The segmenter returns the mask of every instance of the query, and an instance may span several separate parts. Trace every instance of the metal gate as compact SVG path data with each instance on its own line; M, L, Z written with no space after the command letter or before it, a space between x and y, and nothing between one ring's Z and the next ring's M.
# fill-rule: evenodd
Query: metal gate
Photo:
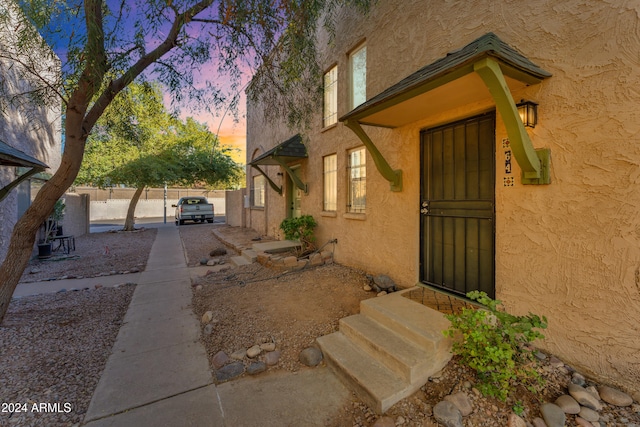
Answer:
M421 282L455 293L463 295L472 290L483 291L495 298L494 256L495 252L495 112L425 131L421 133L421 265Z

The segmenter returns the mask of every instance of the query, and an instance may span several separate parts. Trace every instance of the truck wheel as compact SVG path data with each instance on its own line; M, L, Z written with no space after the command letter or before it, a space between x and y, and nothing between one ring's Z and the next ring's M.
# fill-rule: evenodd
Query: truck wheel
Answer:
M184 220L178 220L178 224L180 225L184 225Z
M215 221L212 219L208 219L207 221L208 223L212 223Z

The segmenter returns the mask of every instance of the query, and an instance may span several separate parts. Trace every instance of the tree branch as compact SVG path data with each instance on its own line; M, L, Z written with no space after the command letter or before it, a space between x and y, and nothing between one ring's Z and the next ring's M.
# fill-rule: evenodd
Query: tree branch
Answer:
M147 68L167 53L177 45L177 40L181 29L197 15L203 11L213 3L213 0L202 0L182 13L177 15L165 40L153 50L140 58L119 78L110 82L108 86L103 92L87 114L84 121L84 126L85 132L89 132L106 108L118 93L129 84Z

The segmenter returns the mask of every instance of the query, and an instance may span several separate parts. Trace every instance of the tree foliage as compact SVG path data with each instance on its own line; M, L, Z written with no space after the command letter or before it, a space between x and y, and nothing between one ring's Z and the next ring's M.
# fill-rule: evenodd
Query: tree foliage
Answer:
M206 108L224 107L236 103L244 72L260 70L260 75L252 85L260 97L260 87L271 86L285 99L287 85L309 80L319 88L320 80L313 77L317 72L314 37L319 17L344 4L367 5L371 0L115 0L22 0L18 3L11 0L1 0L0 25L10 29L10 38L4 44L16 47L0 51L1 59L14 65L30 88L22 94L41 102L57 102L63 104L65 144L60 166L57 171L38 193L30 207L15 225L5 260L0 267L0 320L4 316L13 292L28 261L38 229L56 202L76 178L83 158L86 141L98 120L120 92L140 76L162 82L177 101L193 99ZM51 57L55 67L42 69L43 59L38 48L50 42L56 51L62 52L60 77L56 74L58 61ZM193 72L212 62L216 64L216 74L208 77L203 85L198 85L199 74ZM0 81L0 98L7 109L17 103L4 81ZM269 96L266 101L274 104L274 112L283 104ZM274 84L287 76L285 86ZM25 60L33 51L38 55ZM17 16L17 24L10 17Z
M98 121L93 133L88 138L83 162L75 183L104 187L121 184L138 189L131 201L124 228L127 232L134 229L134 214L139 195L145 187L157 187L165 185L191 186L198 184L221 188L227 188L237 183L241 176L241 169L231 158L225 149L221 149L217 139L205 126L190 118L183 121L169 114L163 104L161 91L157 85L134 82L119 94Z

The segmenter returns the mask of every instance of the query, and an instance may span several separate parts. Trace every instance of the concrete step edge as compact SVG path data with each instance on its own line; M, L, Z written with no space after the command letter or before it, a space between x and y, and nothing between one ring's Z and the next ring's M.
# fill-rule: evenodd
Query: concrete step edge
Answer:
M340 332L318 338L317 342L322 350L327 363L350 388L372 409L378 413L383 413L394 404L411 393L406 393L410 385L399 376L390 370L369 354L356 345Z
M250 265L252 263L244 257L242 256L236 256L230 258L230 262L236 266Z
M389 329L403 337L408 339L426 350L437 352L444 348L448 349L451 345L451 340L443 335L442 331L448 329L449 322L441 313L399 295L390 294L382 297L368 299L361 302L361 314L371 317Z
M249 249L244 249L246 250L242 250L241 255L245 258L252 263L256 261L257 259L257 253L255 250Z
M402 337L370 317L360 314L340 319L340 331L347 337L391 370L402 376L405 381L413 382L422 377L422 373L432 364L433 352L426 349L406 338Z

